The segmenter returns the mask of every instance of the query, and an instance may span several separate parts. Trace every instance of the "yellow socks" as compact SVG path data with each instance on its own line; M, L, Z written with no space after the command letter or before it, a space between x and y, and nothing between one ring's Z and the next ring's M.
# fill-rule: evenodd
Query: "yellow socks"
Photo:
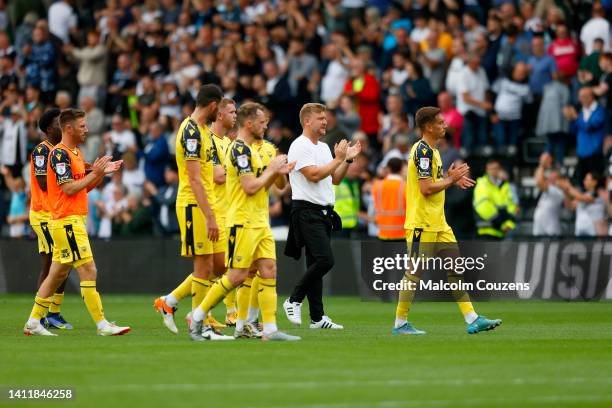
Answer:
M101 301L99 294L96 289L96 281L81 281L80 286L81 290L81 294L87 308L93 320L97 323L104 320L104 314Z
M30 315L30 319L35 319L33 320L39 321L46 315L52 302L52 298L43 298L36 296L34 301L34 305Z
M469 294L465 291L462 290L452 291L453 297L457 303L465 321L469 324L473 322L478 317L470 300ZM448 273L447 278L448 282L454 284L461 284L462 280L462 276L454 273Z
M199 306L194 309L193 318L197 321L203 320L208 311L212 310L234 287L232 285L227 276L223 276L212 286Z
M53 299L51 304L49 308L49 312L52 313L60 313L61 307L63 301L64 295L64 293L55 293L52 299Z
M253 278L248 278L233 292L237 293L236 297L237 303L237 319L244 321L247 319L248 313L249 303L252 291L252 284Z
M192 284L191 288L192 300L192 310L195 310L202 302L206 296L208 292L212 286L212 281L208 280L192 277Z
M420 278L408 272L406 272L402 280L402 284L405 288L402 289L399 294L399 299L396 311L396 327L400 327L405 321L406 323L409 312L411 304L414 298L416 289L417 289L419 284Z
M277 294L276 289L276 279L267 279L259 278L259 304L261 308L262 318L264 325L267 323L276 323Z
M237 292L240 288L240 287L230 291L223 300L224 303L226 307L226 310L227 314L235 312L237 307Z
M177 302L184 298L188 297L192 291L192 281L193 275L189 274L181 284L171 292L171 294ZM176 305L171 305L174 306Z
M257 275L253 278L251 286L251 292L249 306L254 309L258 309L259 307L259 300L258 295L259 295L261 276L260 278L259 273L257 273Z

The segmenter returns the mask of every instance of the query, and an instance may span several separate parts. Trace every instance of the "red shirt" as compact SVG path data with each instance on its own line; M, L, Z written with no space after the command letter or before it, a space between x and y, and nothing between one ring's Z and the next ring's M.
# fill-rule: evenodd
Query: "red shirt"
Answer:
M568 76L574 76L578 69L578 62L580 55L580 46L570 38L564 39L555 39L550 45L547 53L553 57L557 65L559 72Z
M374 76L370 74L366 74L360 79L350 79L346 82L344 90L347 93L354 92L357 103L358 110L361 120L361 130L367 134L374 134L378 133L379 127L378 117L380 109L380 88L378 82ZM362 81L363 86L360 86Z

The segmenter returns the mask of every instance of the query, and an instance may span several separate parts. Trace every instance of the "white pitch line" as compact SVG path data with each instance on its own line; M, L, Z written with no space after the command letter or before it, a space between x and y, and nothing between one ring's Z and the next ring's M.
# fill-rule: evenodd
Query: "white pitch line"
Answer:
M545 384L563 384L596 383L612 384L612 378L594 378L574 377L572 378L544 379L540 378L488 379L469 378L465 379L404 379L372 380L320 381L280 382L244 382L236 381L232 383L178 383L174 384L168 383L150 384L116 384L80 386L80 388L120 391L131 391L142 390L162 392L169 391L198 391L223 389L228 390L261 390L289 388L295 389L359 387L370 386L421 386L430 385L456 387L460 387L472 385L481 385L502 384L506 385Z

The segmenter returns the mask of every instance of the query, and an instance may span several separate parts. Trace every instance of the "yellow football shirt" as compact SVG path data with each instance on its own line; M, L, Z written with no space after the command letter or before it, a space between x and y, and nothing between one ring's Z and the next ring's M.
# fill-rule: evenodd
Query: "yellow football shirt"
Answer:
M442 168L442 161L438 150L428 145L423 139L414 144L411 150L408 165L406 188L406 216L404 229L414 229L418 228L424 231L443 231L449 228L446 222L444 210L445 191L444 190L426 197L421 192L419 186L419 179L427 178L431 178L433 182L441 180L444 176Z
M257 150L257 151L261 157L264 164L264 170L269 163L276 155L277 150L276 146L272 143L266 140L262 140L260 141L255 141L252 146L253 149Z
M220 163L218 154L212 139L209 128L200 126L191 117L187 117L180 125L176 138L176 158L179 175L179 184L176 203L179 207L197 203L190 184L186 166L186 162L190 160L199 160L201 169L200 170L201 177L209 203L214 211L216 207L216 201L213 176L213 166Z
M226 183L222 184L214 183L215 199L216 197L215 208L219 211L215 215L219 218L218 222L225 219L226 211L229 206L226 195ZM226 153L231 141L228 137L224 136L220 137L211 131L213 141L219 160L219 165L225 167L225 163Z
M270 161L270 157L263 158L255 147L247 145L243 140L237 139L229 145L226 157L226 189L227 199L230 204L226 216L226 227L239 225L245 228L254 228L269 227L269 221L268 192L264 189L260 189L255 195L248 196L240 184L240 178L249 174L259 178L264 171Z

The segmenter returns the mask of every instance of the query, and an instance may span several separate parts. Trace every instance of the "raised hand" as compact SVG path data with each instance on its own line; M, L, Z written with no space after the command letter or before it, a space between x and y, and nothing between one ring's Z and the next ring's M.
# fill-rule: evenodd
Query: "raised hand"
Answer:
M449 167L448 172L448 176L452 178L454 183L457 183L462 177L467 176L469 175L469 171L470 169L466 162L456 167L454 163Z
M285 165L287 164L287 156L285 155L279 155L272 159L268 165L268 169L269 167L274 173L278 173L281 172L281 168Z
M343 139L338 143L334 146L334 151L336 158L338 158L342 160L345 160L347 154L347 150L349 146L349 144L347 140Z
M107 156L100 157L95 160L92 166L92 172L96 174L96 176L101 176L105 174L105 170L107 165L109 164L112 159L112 156L107 155Z
M282 174L289 174L295 168L297 161L293 161L295 162L287 163L283 164L280 169L279 172Z
M457 186L464 190L470 188L474 186L476 182L472 179L466 176L464 176L455 183Z
M119 161L110 162L106 165L105 169L104 174L107 175L111 174L117 171L122 167L123 161L124 160L117 160Z
M349 146L347 149L346 158L347 160L351 160L355 158L361 151L361 145L360 141L357 141L353 146Z

